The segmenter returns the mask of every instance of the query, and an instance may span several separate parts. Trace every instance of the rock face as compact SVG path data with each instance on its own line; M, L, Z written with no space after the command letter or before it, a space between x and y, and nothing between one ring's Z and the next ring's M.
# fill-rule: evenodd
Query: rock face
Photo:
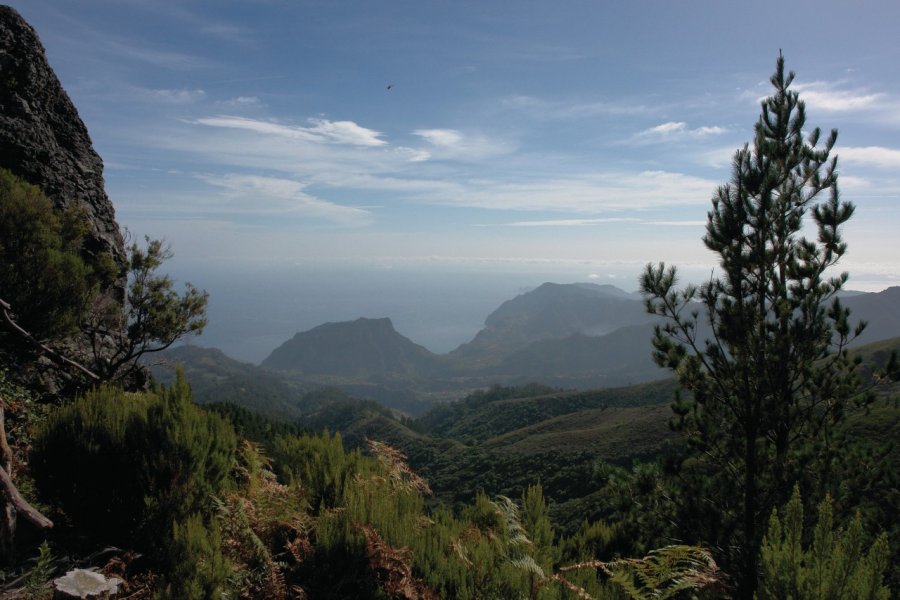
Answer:
M114 209L104 190L103 161L93 148L87 129L47 61L44 49L32 27L13 9L7 6L0 6L0 165L28 182L38 186L57 208L81 207L90 223L90 230L84 246L85 258L92 262L94 257L108 251L118 265L123 266L125 259L123 238L115 219Z

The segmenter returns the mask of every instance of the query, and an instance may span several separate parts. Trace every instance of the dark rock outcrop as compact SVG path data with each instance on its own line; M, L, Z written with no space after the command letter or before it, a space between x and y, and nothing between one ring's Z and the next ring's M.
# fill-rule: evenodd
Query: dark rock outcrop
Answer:
M89 220L90 228L84 247L85 258L92 263L102 253L109 253L121 268L125 263L125 253L122 234L115 220L114 207L105 193L102 160L93 148L88 132L76 109L49 64L43 47L34 29L11 7L0 5L0 165L26 181L38 186L58 209L78 206Z

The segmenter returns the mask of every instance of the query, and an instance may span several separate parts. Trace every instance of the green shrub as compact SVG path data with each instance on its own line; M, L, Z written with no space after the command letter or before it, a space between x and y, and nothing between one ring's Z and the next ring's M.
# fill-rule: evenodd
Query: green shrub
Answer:
M43 339L63 336L75 331L86 313L100 280L109 276L107 264L87 265L79 254L87 225L81 213L75 209L58 213L38 188L25 182L4 169L0 169L0 291L4 300L10 303L18 323L34 335Z
M234 432L221 417L204 411L192 403L189 389L181 373L171 389L131 394L115 388L102 388L57 411L37 434L31 458L31 466L40 494L71 518L73 525L100 541L164 553L167 533L175 522L183 522L191 515L209 513L209 495L221 493L234 458L236 442Z
M222 597L222 593L231 572L230 566L221 551L221 536L215 521L206 523L201 515L194 513L182 522L174 522L163 567L166 573L155 596L162 599L201 600Z
M889 551L886 533L880 534L866 553L863 542L865 536L859 515L852 521L844 532L834 530L832 502L828 497L819 505L818 520L812 533L811 543L805 548L803 541L803 509L799 491L796 487L792 497L779 516L777 509L771 516L768 531L763 540L760 560L762 575L759 587L760 600L788 598L799 600L815 600L833 598L860 600L887 600L891 593L883 581L889 565Z

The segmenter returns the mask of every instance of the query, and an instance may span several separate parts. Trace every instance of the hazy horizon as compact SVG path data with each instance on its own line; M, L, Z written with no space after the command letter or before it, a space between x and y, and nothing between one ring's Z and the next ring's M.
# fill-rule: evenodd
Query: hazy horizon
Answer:
M204 334L187 341L194 345L217 348L236 360L258 364L275 348L296 334L329 322L349 321L361 318L389 318L400 334L438 354L446 353L471 340L483 326L485 318L502 304L547 282L608 284L628 292L637 292L640 266L631 264L609 265L535 265L496 270L495 265L483 265L479 268L442 265L421 266L353 265L234 265L228 269L174 260L168 270L179 286L187 281L209 292L209 323ZM697 282L709 276L710 268L703 265L680 265L681 281ZM857 279L852 274L846 290L879 291L891 286L882 282Z

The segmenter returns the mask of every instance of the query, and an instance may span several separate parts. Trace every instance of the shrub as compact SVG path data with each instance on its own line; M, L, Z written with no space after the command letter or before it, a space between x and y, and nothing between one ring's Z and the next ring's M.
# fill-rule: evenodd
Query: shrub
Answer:
M126 545L160 553L174 522L183 523L191 514L209 514L209 496L221 492L234 459L236 442L234 432L221 417L206 412L193 404L182 373L171 389L140 393L127 393L115 388L102 388L57 411L37 434L32 453L31 466L40 493L71 518L73 525L101 541Z
M25 182L4 169L0 169L0 291L4 300L10 303L18 323L38 338L46 339L64 336L75 331L86 314L100 280L109 276L110 265L102 261L95 265L87 265L79 254L87 224L81 213L75 209L58 213L38 188Z

